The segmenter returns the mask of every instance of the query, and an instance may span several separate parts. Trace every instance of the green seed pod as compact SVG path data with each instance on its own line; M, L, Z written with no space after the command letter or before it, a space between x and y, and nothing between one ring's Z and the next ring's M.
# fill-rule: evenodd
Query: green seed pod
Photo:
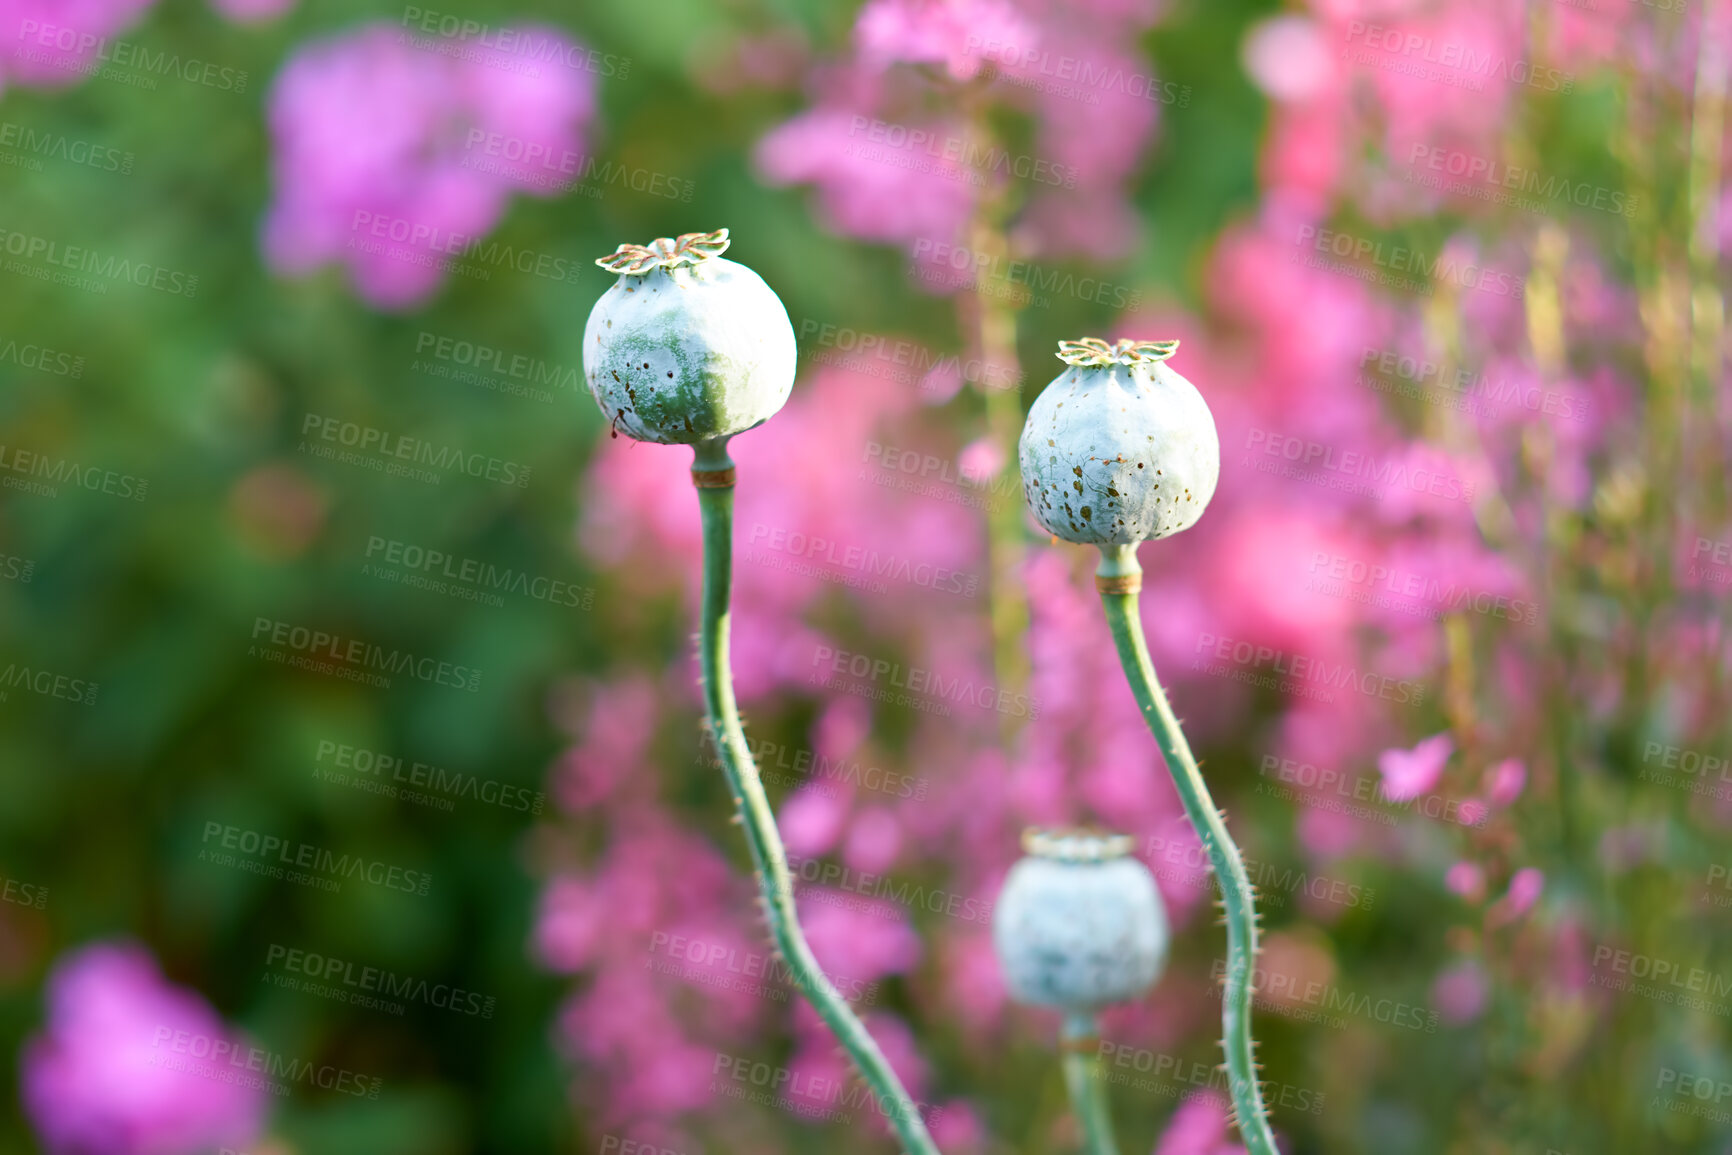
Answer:
M779 298L753 269L721 257L729 243L727 229L657 239L647 246L624 244L597 264L620 275L618 281L596 302L585 327L583 356L586 379L614 434L663 444L688 444L732 436L759 425L779 410L789 397L797 368L794 329Z
M1019 1002L1081 1013L1142 996L1164 969L1169 937L1166 914L1152 875L1143 863L1130 855L1134 840L1124 835L1107 835L1085 830L1045 831L1031 829L1023 834L1024 857L1011 868L993 913L993 942L1010 994Z
M1035 399L1018 445L1025 497L1036 520L1054 536L1085 545L1129 545L1178 533L1196 523L1216 490L1220 467L1219 439L1209 408L1195 387L1163 363L1176 351L1178 341L1108 343L1096 338L1060 342L1059 358L1069 366Z

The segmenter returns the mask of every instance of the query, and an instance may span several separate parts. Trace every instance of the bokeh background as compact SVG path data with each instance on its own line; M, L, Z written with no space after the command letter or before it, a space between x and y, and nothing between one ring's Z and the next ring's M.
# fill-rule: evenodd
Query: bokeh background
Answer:
M924 1104L947 1153L1073 1150L1050 1017L1007 1004L989 946L989 909L1025 825L1089 821L1134 834L1177 926L1169 971L1146 1003L1109 1013L1102 1036L1124 1150L1209 1155L1235 1150L1216 1071L1222 941L1201 856L1117 668L1081 549L1049 542L1023 514L1013 441L1063 338L1180 338L1174 365L1210 400L1224 443L1221 489L1196 529L1141 550L1151 649L1261 890L1265 941L1256 1023L1275 1128L1290 1152L1721 1152L1732 1149L1732 850L1726 589L1732 582L1724 350L1726 0L876 0L452 1L438 8L324 0L0 0L0 1078L0 1150L73 1153L870 1152L893 1147L823 1031L775 975L721 777L702 742L691 649L700 544L685 452L611 438L582 384L581 325L611 278L591 263L620 243L719 227L785 300L802 348L794 399L771 423L739 439L736 677L818 950Z

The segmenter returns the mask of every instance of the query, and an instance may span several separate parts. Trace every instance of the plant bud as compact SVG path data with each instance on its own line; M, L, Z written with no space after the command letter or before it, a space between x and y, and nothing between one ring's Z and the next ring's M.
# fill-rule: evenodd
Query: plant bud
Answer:
M1009 991L1018 1002L1059 1008L1068 1012L1091 1012L1105 1005L1139 998L1150 988L1164 967L1169 935L1164 908L1150 870L1131 855L1132 838L1083 830L1041 831L1031 829L1022 836L1025 855L1010 870L993 915L993 942Z
M1059 358L1069 366L1035 399L1018 445L1025 497L1034 517L1048 532L1071 542L1098 545L1125 545L1166 537L1197 522L1216 489L1220 467L1219 438L1209 409L1197 389L1163 362L1175 352L1178 341L1108 343L1096 338L1060 342Z
M729 243L727 229L657 239L647 246L624 244L597 264L620 275L618 281L596 302L586 325L582 350L586 380L613 431L641 441L688 444L739 434L762 423L780 409L790 394L796 370L796 346L792 326L780 299L752 269L721 257Z

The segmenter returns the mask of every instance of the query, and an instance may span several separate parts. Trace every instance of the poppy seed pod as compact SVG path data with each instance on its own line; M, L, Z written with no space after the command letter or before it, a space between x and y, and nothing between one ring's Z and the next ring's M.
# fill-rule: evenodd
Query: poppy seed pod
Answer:
M620 275L618 281L595 303L585 327L583 354L586 381L615 434L665 444L688 444L735 435L762 423L780 409L790 395L796 369L796 341L786 310L777 296L754 270L720 256L730 243L726 229L657 239L647 246L624 244L597 264Z
M1178 533L1196 523L1216 489L1220 468L1219 440L1210 410L1197 389L1163 362L1176 351L1178 341L1108 343L1096 338L1060 342L1059 358L1069 366L1035 399L1018 445L1025 497L1034 517L1048 532L1071 542L1096 545L1129 545Z
M1031 829L1022 836L1025 855L1010 870L993 914L993 943L1010 993L1018 1002L1059 1008L1071 1013L1090 1012L1109 1004L1138 998L1150 988L1164 967L1169 935L1166 914L1152 875L1143 863L1131 856L1132 838L1083 830L1041 831Z

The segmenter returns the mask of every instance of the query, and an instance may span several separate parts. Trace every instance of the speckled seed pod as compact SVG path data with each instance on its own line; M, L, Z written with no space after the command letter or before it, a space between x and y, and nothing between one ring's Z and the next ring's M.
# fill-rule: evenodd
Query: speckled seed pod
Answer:
M1031 408L1018 447L1026 501L1038 522L1055 536L1072 542L1096 545L1125 545L1169 536L1195 524L1214 493L1220 472L1219 439L1210 411L1197 389L1163 362L1175 352L1178 341L1107 343L1097 338L1060 342L1059 357L1068 368L1041 393Z
M688 444L737 434L761 424L780 409L790 395L796 368L796 346L792 327L782 302L753 269L720 257L729 245L727 229L657 239L647 246L624 244L597 264L620 275L618 281L595 303L585 328L583 354L586 381L614 431L641 441Z
M1010 871L993 914L993 943L1009 990L1018 1002L1089 1013L1103 1006L1141 997L1163 970L1170 935L1163 905L1150 870L1130 854L1134 841L1125 835L1107 835L1085 830L1029 831L1023 835L1024 856Z

